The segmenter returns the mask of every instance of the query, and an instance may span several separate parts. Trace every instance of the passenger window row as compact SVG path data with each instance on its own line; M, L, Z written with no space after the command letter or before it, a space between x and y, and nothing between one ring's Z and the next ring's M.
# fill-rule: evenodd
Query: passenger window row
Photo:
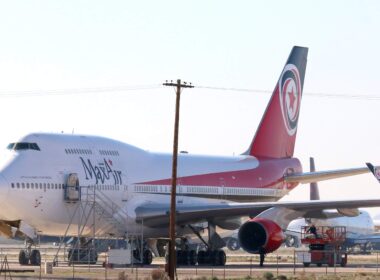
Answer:
M89 149L85 149L71 148L67 148L66 150L65 148L65 153L68 154L78 154L91 155L92 153L93 152Z
M93 189L95 187L96 190L105 191L116 191L120 190L120 189L119 185L97 185L95 186L89 186L90 189Z
M27 183L23 182L21 183L11 183L11 188L15 189L46 189L64 189L64 184L50 183ZM96 185L95 187L97 190L106 191L117 191L121 188L117 185ZM94 187L94 186L89 186L90 189Z
M119 156L119 152L118 151L106 150L99 150L100 155L116 156Z
M51 183L27 183L21 182L23 183L11 183L11 187L13 188L22 189L63 189L64 187L64 185L63 184Z

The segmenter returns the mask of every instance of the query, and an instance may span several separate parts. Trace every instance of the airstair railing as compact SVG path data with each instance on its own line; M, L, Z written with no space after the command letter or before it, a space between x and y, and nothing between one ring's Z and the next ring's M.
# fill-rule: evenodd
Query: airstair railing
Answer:
M70 202L76 204L74 211L70 218L68 225L54 257L54 264L58 264L58 256L61 249L72 225L75 217L80 214L78 224L78 237L82 236L90 217L96 213L100 219L106 222L103 228L97 228L98 231L104 229L105 226L115 228L121 236L128 234L125 227L128 217L128 215L126 211L115 203L104 193L95 186L80 186L82 196L80 201L74 202ZM74 248L79 247L79 237L75 243ZM94 239L95 237L95 217L92 226L94 229ZM81 213L77 213L79 209L81 209ZM74 257L72 253L71 258Z
M67 237L68 232L78 211L78 209L82 208L83 215L80 216L80 219L78 225L78 237L82 235L85 228L87 224L87 222L92 212L94 205L91 206L88 200L87 200L84 207L81 203L78 203L70 219L69 223L67 227L64 235L60 243L55 256L54 257L53 263L55 266L58 262L58 255L61 249L64 242L65 237ZM75 249L79 244L79 238L78 238L74 246ZM89 204L91 208L86 214L85 208L86 209Z

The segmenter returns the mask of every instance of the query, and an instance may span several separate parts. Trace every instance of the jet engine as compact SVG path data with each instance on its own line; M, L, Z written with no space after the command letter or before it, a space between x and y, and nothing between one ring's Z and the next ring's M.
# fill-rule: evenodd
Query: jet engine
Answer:
M273 221L268 219L258 218L253 218L242 225L239 230L238 234L238 238L242 248L246 251L250 253L259 253L259 248L263 248L267 254L278 249L284 241L286 237L282 230L280 226Z

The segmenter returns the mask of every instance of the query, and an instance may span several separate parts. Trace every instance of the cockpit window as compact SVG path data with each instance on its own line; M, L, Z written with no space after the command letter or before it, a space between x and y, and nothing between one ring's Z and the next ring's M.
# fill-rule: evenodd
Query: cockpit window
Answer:
M12 150L36 150L40 151L40 150L39 146L35 143L23 142L17 142L15 143L10 143L7 147L7 149Z

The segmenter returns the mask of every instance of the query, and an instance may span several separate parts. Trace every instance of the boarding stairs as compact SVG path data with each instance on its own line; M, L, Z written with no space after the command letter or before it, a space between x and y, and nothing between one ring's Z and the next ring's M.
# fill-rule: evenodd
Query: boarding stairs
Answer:
M105 221L107 225L107 229L114 231L116 231L115 236L124 236L126 231L126 225L128 217L127 212L116 204L106 195L100 191L94 191L94 199L93 203L95 212L99 218L101 220Z
M98 236L100 232L107 232L111 233L105 238L122 237L126 235L126 226L128 218L127 212L116 204L103 192L91 186L87 187L81 187L81 199L77 201L75 210L66 229L65 233L62 239L63 241L67 235L73 223L74 218L79 216L78 237L76 244L72 247L77 248L80 246L79 241L87 225L90 224L93 228L93 237ZM57 262L59 253L64 243L62 240L57 250L54 261ZM102 223L102 227L95 226ZM92 217L94 219L91 224Z

